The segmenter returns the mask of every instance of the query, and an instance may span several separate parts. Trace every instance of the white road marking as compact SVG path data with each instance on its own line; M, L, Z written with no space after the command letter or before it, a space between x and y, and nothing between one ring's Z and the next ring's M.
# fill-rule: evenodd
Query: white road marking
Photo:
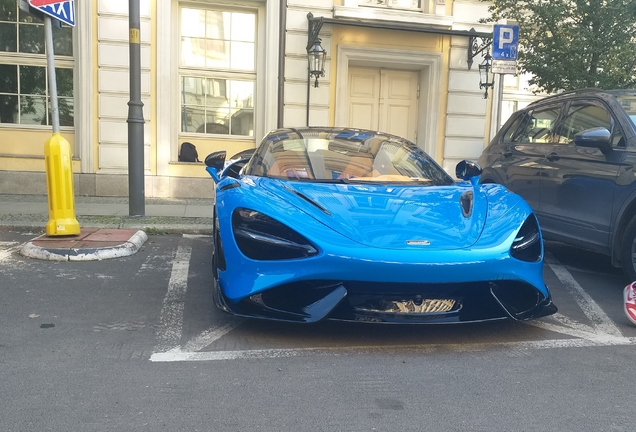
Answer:
M576 302L597 330L603 333L621 338L622 334L618 328L592 298L583 289L573 277L551 254L546 253L546 261L549 266L568 291L574 298Z
M583 289L567 270L549 253L546 257L546 262L573 297L592 325L583 324L561 314L556 314L539 321L526 323L544 330L571 336L566 339L550 339L534 341L452 344L404 345L278 349L223 351L200 351L225 335L243 323L245 319L235 318L220 326L211 328L192 339L182 348L180 344L183 321L183 301L187 287L187 273L191 249L179 246L160 319L161 329L158 334L159 344L149 360L153 362L205 361L275 358L284 358L314 355L332 356L374 352L393 352L428 353L438 351L465 352L482 352L496 350L515 352L524 350L607 346L636 345L636 338L623 337L619 329L598 305ZM183 235L187 239L205 237Z
M636 345L636 338L615 338L615 340L606 342L584 339L565 339L519 342L459 344L404 345L370 346L321 348L278 349L229 351L194 352L176 351L152 354L150 362L207 361L251 359L271 359L296 357L313 355L334 356L364 353L376 353L387 352L392 354L401 353L419 353L423 354L444 351L472 353L496 350L513 351L540 349L591 347L603 346Z
M189 341L183 349L186 352L194 352L199 351L222 337L243 323L246 319L238 318L230 318L230 321L220 327L211 328L205 331L193 339Z
M213 237L211 235L201 234L183 234L183 237L186 238L190 239L205 238L209 238Z
M157 333L158 344L155 350L162 351L166 351L174 348L180 346L183 323L183 313L187 288L189 265L191 254L191 247L180 244L176 253L173 263L171 275L168 285L168 290L163 302L163 306L160 315L160 324Z
M15 252L20 249L22 243L11 241L9 242L0 242L0 263L6 260Z

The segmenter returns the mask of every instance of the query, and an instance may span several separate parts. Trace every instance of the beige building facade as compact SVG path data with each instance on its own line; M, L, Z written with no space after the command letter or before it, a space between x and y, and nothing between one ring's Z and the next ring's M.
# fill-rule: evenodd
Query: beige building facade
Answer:
M500 102L502 118L534 98L523 90L523 78L508 76L503 84L504 94L499 96L497 84L485 100L477 68L483 57L478 55L472 68L468 68L469 29L488 34L492 28L477 21L487 15L487 4L477 0L141 0L141 78L144 109L145 197L212 197L214 188L201 163L179 161L180 143L195 143L201 161L211 151L226 150L229 155L255 147L266 133L278 127L311 126L344 126L377 129L405 136L424 149L452 174L457 161L477 158L498 126L494 115ZM54 33L62 134L72 145L75 195L128 196L127 160L128 156L127 120L129 95L128 0L75 0L76 26L59 29ZM0 32L8 41L0 47L0 93L0 193L46 194L43 144L51 134L46 79L46 56L38 38L43 35L42 23L18 10L16 0L0 0ZM307 73L308 13L324 20L318 37L327 52L324 75L315 88Z

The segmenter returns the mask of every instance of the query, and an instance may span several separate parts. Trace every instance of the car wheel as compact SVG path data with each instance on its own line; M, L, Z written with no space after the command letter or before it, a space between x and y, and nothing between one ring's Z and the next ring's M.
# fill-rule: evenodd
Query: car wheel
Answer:
M623 270L629 281L636 281L636 217L633 217L625 231L621 252L621 261Z

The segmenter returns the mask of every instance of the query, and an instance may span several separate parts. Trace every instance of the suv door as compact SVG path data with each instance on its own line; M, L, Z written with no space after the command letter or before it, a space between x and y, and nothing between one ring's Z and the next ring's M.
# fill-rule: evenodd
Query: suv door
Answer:
M522 196L535 211L539 209L541 200L541 183L544 172L544 166L545 158L550 146L553 135L553 131L561 111L561 104L553 104L522 111L501 138L500 146L502 155L499 161L501 166L500 170L503 183L507 188Z
M614 149L624 144L623 133L610 111L601 101L581 100L574 100L569 105L567 112L559 126L555 141L547 155L541 193L542 201L539 209L542 230L549 237L558 239L562 237L570 243L583 245L606 253L608 252L613 208L613 200L616 190L616 180L620 163L625 155L622 149L611 150L604 153L598 148L578 147L573 140L576 134L585 130L597 127L603 127L613 133L611 138Z

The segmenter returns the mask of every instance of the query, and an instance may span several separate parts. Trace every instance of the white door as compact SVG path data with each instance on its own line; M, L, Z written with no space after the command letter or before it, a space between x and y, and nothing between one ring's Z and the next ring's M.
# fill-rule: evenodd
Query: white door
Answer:
M417 101L419 94L419 72L390 70L373 68L349 67L349 86L348 117L349 127L371 129L390 133L404 137L414 142L416 138L417 126Z

